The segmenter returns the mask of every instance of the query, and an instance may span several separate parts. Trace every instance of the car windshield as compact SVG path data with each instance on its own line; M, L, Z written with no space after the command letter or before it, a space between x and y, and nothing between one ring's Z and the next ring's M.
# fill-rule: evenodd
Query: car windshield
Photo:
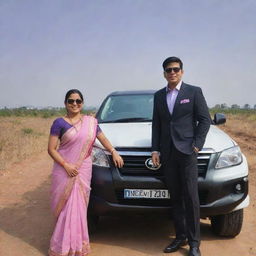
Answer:
M100 124L101 123L124 122L147 122L152 121L153 101L154 94L139 94L135 95L112 95L107 98L103 103L98 113L97 114L97 118Z

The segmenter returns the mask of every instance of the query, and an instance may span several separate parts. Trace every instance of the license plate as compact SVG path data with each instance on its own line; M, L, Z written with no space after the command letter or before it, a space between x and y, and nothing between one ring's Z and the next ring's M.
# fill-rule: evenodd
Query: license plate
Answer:
M124 189L124 198L127 199L133 199L131 198L137 199L141 198L158 199L168 199L170 198L170 194L169 194L168 190L150 189Z

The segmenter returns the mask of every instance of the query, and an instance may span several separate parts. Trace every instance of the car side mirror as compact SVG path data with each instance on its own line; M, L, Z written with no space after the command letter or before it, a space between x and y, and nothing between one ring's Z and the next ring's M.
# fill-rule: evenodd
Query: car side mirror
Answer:
M216 125L224 124L226 122L226 118L224 114L220 113L215 113L214 116L213 123Z

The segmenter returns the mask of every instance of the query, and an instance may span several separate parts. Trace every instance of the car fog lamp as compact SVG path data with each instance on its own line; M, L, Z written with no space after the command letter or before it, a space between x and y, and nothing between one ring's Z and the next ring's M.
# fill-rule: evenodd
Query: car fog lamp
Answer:
M239 183L237 184L236 184L235 188L237 192L241 192L242 188L241 184Z

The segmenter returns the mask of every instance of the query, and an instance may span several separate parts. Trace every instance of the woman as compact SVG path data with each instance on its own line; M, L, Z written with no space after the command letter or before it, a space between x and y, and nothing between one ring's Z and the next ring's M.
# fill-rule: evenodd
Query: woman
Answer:
M82 115L81 111L84 103L83 96L80 91L76 89L72 89L66 93L65 102L67 113L66 117L58 118L53 122L49 138L48 152L54 161L52 176L51 195L51 207L56 217L56 225L50 243L49 256L83 256L88 254L90 250L88 233L87 218L87 209L89 198L92 167L91 153L93 144L96 138L100 141L103 146L111 153L115 164L119 168L123 166L123 161L122 159L97 125L97 121L94 117Z

